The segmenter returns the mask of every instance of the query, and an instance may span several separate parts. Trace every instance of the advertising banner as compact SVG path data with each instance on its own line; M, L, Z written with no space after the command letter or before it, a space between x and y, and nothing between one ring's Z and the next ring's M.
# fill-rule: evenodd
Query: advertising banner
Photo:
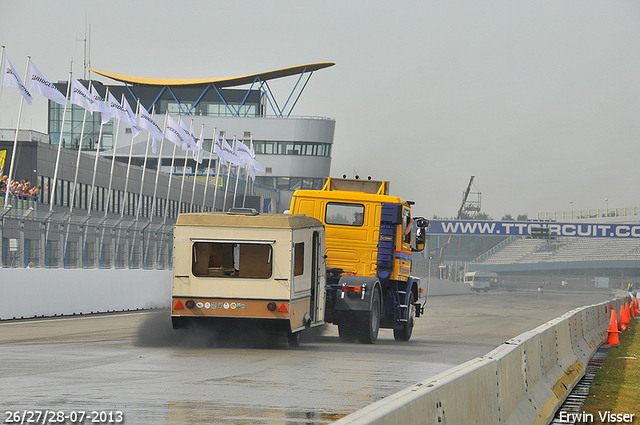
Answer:
M0 150L0 179L3 177L5 160L6 158L6 150Z
M430 220L427 234L438 235L479 235L502 236L532 236L532 230L547 229L550 237L596 237L619 238L640 238L640 224L623 224L617 223L611 224L587 222L569 223L553 222L489 221L459 220Z

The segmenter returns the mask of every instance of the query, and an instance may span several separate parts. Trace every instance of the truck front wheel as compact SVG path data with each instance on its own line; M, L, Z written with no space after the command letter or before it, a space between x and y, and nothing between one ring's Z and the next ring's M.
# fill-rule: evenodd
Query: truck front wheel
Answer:
M407 321L403 325L402 329L394 329L393 332L395 340L400 341L407 341L411 338L414 325L415 321L415 307L414 303L415 301L413 292L410 292L409 298L408 309L408 314Z
M291 347L295 348L299 347L300 343L300 332L292 332L288 333L288 345Z
M380 323L381 301L380 292L375 286L370 311L360 312L357 330L357 338L361 343L372 344L376 342L378 335Z

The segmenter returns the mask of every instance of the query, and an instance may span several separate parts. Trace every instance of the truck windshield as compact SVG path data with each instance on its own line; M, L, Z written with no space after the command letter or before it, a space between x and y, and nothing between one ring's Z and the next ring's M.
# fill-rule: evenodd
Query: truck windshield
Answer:
M231 242L195 242L193 246L192 261L192 271L194 276L240 277L261 278L269 278L272 273L272 248L270 244Z

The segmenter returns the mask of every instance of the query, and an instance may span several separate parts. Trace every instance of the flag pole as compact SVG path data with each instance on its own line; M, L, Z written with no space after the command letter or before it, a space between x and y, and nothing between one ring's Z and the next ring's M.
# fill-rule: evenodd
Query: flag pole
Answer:
M216 207L216 198L217 196L218 182L220 175L222 159L218 154L218 161L216 173L216 180L214 188L214 193L212 209L215 213ZM220 150L217 152L222 152L222 146L220 146ZM214 144L216 140L214 136Z
M53 180L53 184L51 190L50 203L49 212L52 212L55 201L55 193L57 185L57 178L59 167L59 162L60 158L63 139L65 120L67 109L69 102L64 106L59 140L54 173ZM70 71L70 75L67 87L66 98L69 98L69 93L71 82L72 71ZM63 204L63 200L61 198L61 205Z
M189 153L189 149L185 150L185 158L183 166L183 173L181 183L181 184L178 207L178 215L181 211L181 204L184 186L184 184L186 173L186 167ZM191 127L192 129L193 122L193 118L191 121ZM191 137L191 131L189 131L189 135L187 136ZM181 116L179 120L182 120Z
M112 150L112 154L110 172L109 184L107 194L107 198L106 202L105 207L104 219L106 219L108 214L111 197L111 192L113 176L114 169L115 163L115 157L120 124L121 120L117 118L116 133L114 139ZM104 238L106 227L104 227L101 235L99 251L98 252L98 258L101 258ZM111 268L115 268L115 263L117 255L117 241L116 246L114 251L116 254L110 261ZM124 92L122 95L122 103L124 103ZM120 223L116 223L116 227L117 225Z
M203 198L202 205L202 210L204 213L206 198L207 190L209 183L211 161L213 154L213 150L215 142L215 136L217 129L215 126L213 134L211 147L207 170L206 178L204 188Z
M0 66L4 67L4 63L5 49L6 46L2 45L1 48L2 48L0 54ZM3 69L2 76L1 78L0 76L0 100L1 102L3 88L4 86L3 81L4 83L4 71Z
M155 180L152 203L151 212L149 219L149 223L153 220L156 202L156 198L158 183L162 160L162 152L164 140L164 133L163 137L160 142L160 146L158 156L158 160ZM165 115L164 129L166 129L168 120L168 109ZM154 109L155 111L155 104Z
M183 173L181 181L181 185L179 198L178 209L178 215L181 211L181 205L183 193L184 185L186 174L186 168L189 154L189 150L185 150L185 156L183 168Z
M219 156L218 161L217 168L216 172L214 190L214 195L213 200L212 211L216 212L215 211L217 194L218 184L217 184L220 177L221 167L221 160Z
M226 208L226 204L228 189L231 171L232 164L228 163L227 167L228 169L227 178L225 188L225 192L223 202L223 206L222 211L224 212ZM233 141L234 147L235 145L236 135L234 135Z
M84 112L80 138L77 157L75 175L74 179L73 190L71 196L69 208L69 213L72 214L74 204L77 185L79 166L81 156L82 148L82 144L84 136L85 125L86 121L87 110L85 108ZM91 87L91 81L89 87L89 91Z
M173 171L176 151L177 145L174 143L171 165L171 169L169 177L169 182L167 191L167 195L165 213L163 221L163 227L166 222L167 216L168 216L169 206L170 191L171 183L173 179ZM163 248L159 248L157 254L158 252L157 263L160 263L161 249ZM182 192L180 192L180 201L178 204L178 215L180 212L180 205ZM164 242L164 236L165 238L164 232L160 243ZM179 122L181 118L179 115ZM186 168L186 163L185 165L183 168Z
M163 226L166 222L169 208L169 201L171 184L173 179L173 170L175 161L175 157L177 145L174 142L174 145L172 157L170 170L169 177L169 181L167 187L167 195L165 208L163 222ZM165 127L166 129L166 125L165 123Z
M245 206L246 196L247 194L249 182L249 174L247 171L247 173L244 191L243 204L242 203L243 209ZM250 139L250 149L253 149L253 145L252 134L251 132ZM253 165L249 165L248 163L248 167L250 167Z
M14 166L17 161L17 146L18 136L22 114L24 102L24 94L21 98L18 115L14 140L13 146L12 157L10 166L6 190L4 204L4 208L7 208L13 175ZM27 66L25 73L25 80L26 82L29 75L30 57L28 55ZM3 82L4 85L4 79ZM66 105L65 108L66 111Z
M155 213L156 201L157 190L159 177L161 168L162 158L162 152L164 140L164 132L163 136L160 142L160 146L158 154L158 160L155 180L153 193L151 210L149 216L149 224L151 224ZM145 249L144 258L148 258L147 257L149 246L149 242L151 235L149 234L147 243ZM164 129L166 130L167 125L168 121L168 109L165 115ZM155 115L155 104L153 110ZM157 261L157 257L156 259L153 261ZM171 179L171 176L168 177ZM157 244L157 241L154 242Z
M240 182L242 168L238 165L237 168L236 182L235 185L233 200L232 208L235 208L237 191L238 190L239 180ZM234 139L234 150L237 156L237 149L238 141Z
M129 180L131 163L132 159L132 154L134 142L135 137L132 128L132 135L130 144L130 148L126 175L125 179L124 196L123 206L121 212L120 219L122 219L124 215L125 207L128 209L129 207L129 197L127 192ZM136 114L138 114L140 102L138 98L137 105ZM124 99L124 93L123 96Z
M139 215L142 204L142 199L146 169L148 154L149 144L152 136L149 131L145 149L145 153L142 170L140 189L135 216L135 222L137 223L139 219ZM136 237L136 233L134 231L132 245L130 256L130 263L133 263L134 250ZM141 240L144 245L144 230L149 225L147 224L143 229L141 235ZM144 265L144 258L146 258L145 253L140 253L143 255L141 259L142 264ZM152 111L153 117L155 120L155 104Z
M194 168L195 166L194 179L192 189L190 212L193 212L196 183L197 178L198 160L200 157L200 151L201 147L200 146L198 150L196 153L196 158ZM202 140L204 129L204 123L203 123L201 128L200 139L201 140Z
M145 150L145 154L143 163L141 180L140 191L138 201L138 205L136 209L135 220L137 223L139 216L140 210L142 202L142 195L144 186L144 182L146 173L146 169L148 154L149 145L151 137L151 133L149 132ZM153 117L155 120L155 104L152 111Z
M96 174L98 165L99 154L100 150L102 134L103 130L104 123L101 116L101 122L98 139L96 144L96 148L94 164L94 169L93 173L91 189L89 203L87 211L87 215L89 216L93 205L93 199L95 187ZM105 101L108 99L109 89L108 87L106 88ZM96 211L98 211L98 205L96 205Z
M108 212L110 203L113 174L115 162L115 157L118 137L119 135L120 119L117 119L116 132L114 139L112 150L113 150L112 155L111 161L112 161L110 169L110 176L108 189L107 194L107 198L105 206L105 212L104 216L106 219ZM124 94L122 94L122 98L124 101Z

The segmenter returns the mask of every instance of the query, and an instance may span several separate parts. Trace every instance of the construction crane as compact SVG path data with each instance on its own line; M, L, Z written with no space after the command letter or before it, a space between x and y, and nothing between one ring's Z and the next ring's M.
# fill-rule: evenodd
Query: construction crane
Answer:
M470 213L474 214L480 211L480 202L481 196L480 192L476 192L477 196L476 200L470 201L467 205L467 201L469 197L475 176L471 176L470 180L467 187L463 193L463 197L461 205L456 216L456 220L462 219L465 214ZM444 250L450 245L452 239L452 235L450 235L446 243L443 244L438 254L438 258L439 262L443 261Z

